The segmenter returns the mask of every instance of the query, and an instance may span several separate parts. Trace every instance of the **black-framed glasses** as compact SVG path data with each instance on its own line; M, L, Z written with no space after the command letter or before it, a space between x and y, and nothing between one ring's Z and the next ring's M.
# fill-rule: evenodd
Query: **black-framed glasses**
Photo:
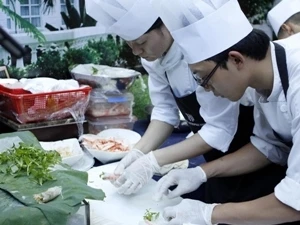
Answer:
M197 74L193 73L193 76L198 85L199 85L205 88L207 85L209 81L221 64L221 62L218 62L216 65L208 75L203 78L198 77Z

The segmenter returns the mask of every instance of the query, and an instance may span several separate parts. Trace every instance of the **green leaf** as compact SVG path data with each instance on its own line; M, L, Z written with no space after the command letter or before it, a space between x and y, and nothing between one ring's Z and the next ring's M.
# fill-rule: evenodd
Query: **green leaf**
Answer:
M46 39L44 35L33 25L29 22L13 11L8 7L2 4L4 3L1 0L0 5L0 10L4 12L7 15L15 22L18 27L22 29L31 36L35 39L42 43L46 41Z
M41 186L38 185L25 176L14 179L10 176L0 174L0 180L5 183L0 183L0 197L2 201L0 201L0 212L6 211L6 214L1 213L0 218L0 224L37 225L65 225L69 216L76 213L82 200L86 198L91 199L102 200L106 197L102 190L94 189L88 186L87 187L88 173L72 170L66 170L62 171L56 171L52 173L55 180L46 182ZM43 204L39 204L34 200L33 195L43 192L54 186L62 186L62 195L47 203ZM4 195L3 192L1 197L1 189L9 194ZM11 207L11 205L19 205L16 207ZM31 223L28 223L29 219L27 218L31 218ZM8 198L9 195L14 198ZM10 221L10 223L5 223L6 221ZM19 212L16 214L13 212ZM32 218L36 218L33 221Z

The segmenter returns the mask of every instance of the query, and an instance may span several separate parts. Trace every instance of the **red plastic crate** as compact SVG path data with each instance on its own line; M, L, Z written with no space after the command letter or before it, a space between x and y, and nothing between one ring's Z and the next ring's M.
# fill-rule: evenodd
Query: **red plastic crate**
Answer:
M30 92L25 90L21 88L9 88L5 86L0 84L0 91L3 92L9 93L12 94L30 94Z
M71 116L71 115L68 109L76 107L82 110L82 107L87 107L89 99L89 95L92 88L88 86L79 89L73 90L53 92L49 93L31 94L26 93L20 94L13 94L0 90L0 110L3 115L9 118L17 121L21 123L25 123L43 121L47 120L62 119Z

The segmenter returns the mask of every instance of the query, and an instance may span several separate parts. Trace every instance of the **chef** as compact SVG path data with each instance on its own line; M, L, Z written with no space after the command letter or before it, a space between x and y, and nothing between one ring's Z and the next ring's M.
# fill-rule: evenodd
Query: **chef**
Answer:
M234 101L241 99L246 89L251 86L251 94L249 99L254 103L254 112L255 126L251 142L235 152L213 161L204 164L198 167L207 178L233 176L239 175L255 171L273 162L282 165L287 165L286 175L276 186L273 192L255 200L238 203L215 204L206 204L200 201L185 199L179 204L165 209L163 215L169 222L165 223L174 225L186 223L201 224L256 224L263 225L293 222L299 225L300 217L300 105L300 34L296 34L286 39L276 42L270 42L268 36L261 31L254 30L241 10L237 0L228 0L216 1L218 5L206 0L153 0L152 4L178 44L199 82L206 90ZM158 193L170 196L167 191L170 186L177 184L176 193L185 193L198 186L203 182L201 173L195 174L193 169L183 169L181 170L172 170L158 182ZM257 186L252 189L256 191ZM177 197L173 193L172 197Z
M204 154L205 159L209 161L223 156L227 149L231 152L249 142L249 138L252 133L252 108L240 106L238 102L234 103L208 92L202 87L198 86L179 48L157 14L152 8L148 0L92 0L86 2L87 12L106 28L108 33L116 34L125 40L132 49L133 54L140 56L144 67L149 73L149 85L151 101L154 106L151 117L151 121L143 137L127 155L119 162L114 174L121 174L120 178L113 184L118 187L119 193L128 195L136 192L151 179L155 172L159 172L161 166ZM272 192L275 184L284 176L284 170L280 166L272 165L263 169L259 173L231 178L217 178L209 180L206 185L205 202L221 202L249 200ZM178 109L181 111L195 135L177 144L156 151L159 147L168 137L179 122ZM197 167L193 172L203 175L202 180L206 181L206 176ZM235 138L232 143L237 127L239 110L240 108L239 127ZM261 186L261 180L275 180L267 184ZM251 191L254 183L261 188L256 191ZM252 187L249 186L249 181L252 181Z
M278 39L282 39L290 36L296 33L300 32L300 0L282 0L276 5L268 12L267 18L273 30L278 38Z

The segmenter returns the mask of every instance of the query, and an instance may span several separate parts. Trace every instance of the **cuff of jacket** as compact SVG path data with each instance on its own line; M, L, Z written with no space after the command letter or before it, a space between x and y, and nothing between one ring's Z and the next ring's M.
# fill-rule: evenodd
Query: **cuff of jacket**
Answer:
M281 165L286 165L288 157L288 153L285 152L274 146L274 145L267 142L262 139L255 136L251 136L250 139L251 139L251 143L263 154L271 161L274 163Z
M300 211L300 184L294 180L286 176L275 188L275 196L283 203L289 206L298 211Z
M170 108L167 110L161 109L163 108L154 107L151 116L151 120L158 120L169 124L175 127L177 127L178 126L180 122L178 109L174 109Z
M231 135L226 132L222 129L206 124L198 131L199 134L207 144L214 148L223 152L225 152L228 150L229 146L232 141L234 136Z

